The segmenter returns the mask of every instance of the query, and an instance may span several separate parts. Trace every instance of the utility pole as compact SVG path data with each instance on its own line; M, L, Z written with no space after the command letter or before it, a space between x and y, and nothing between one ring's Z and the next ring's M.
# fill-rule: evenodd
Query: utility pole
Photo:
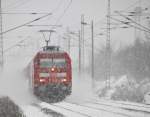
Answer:
M71 43L70 34L69 35L70 31L68 27L67 30L67 32L68 36L67 34L68 44L68 52L70 55L70 50L71 46L70 48Z
M79 75L81 75L81 34L80 29L78 33L80 34L78 34L79 38Z
M91 21L91 34L92 48L92 68L91 72L92 78L92 88L94 88L94 32L93 25L93 21Z
M111 11L110 4L110 0L108 0L107 15L107 31L106 46L106 72L105 70L106 74L105 73L106 77L105 75L106 79L106 87L109 88L110 88L110 80L111 66L111 57L110 42L110 19Z
M82 58L81 53L82 53L81 50L81 43L82 45L81 40L81 31L80 30L77 32L72 32L70 31L69 33L74 35L78 37L78 72L80 77L82 71L81 70L81 56Z
M141 0L139 0L139 5L135 8L134 13L135 11L135 22L138 22L136 23L141 24L141 19L142 11L141 4ZM136 27L135 29L135 39L139 39L141 35L141 31L139 29L138 31Z
M3 63L4 65L3 60L3 40L2 27L2 1L0 0L0 34L1 32L0 37L0 70L4 69L3 68Z
M84 15L81 15L81 45L82 43L81 50L81 55L82 55L81 59L82 57L81 62L81 69L83 73L84 71L84 26L85 24L84 19Z
M82 46L81 49L82 47L81 54L82 52L82 56L81 59L82 57L81 63L82 67L81 68L84 73L85 65L85 47L84 40L85 42L84 37L84 26L87 25L88 25L84 20L84 15L81 15L81 42Z

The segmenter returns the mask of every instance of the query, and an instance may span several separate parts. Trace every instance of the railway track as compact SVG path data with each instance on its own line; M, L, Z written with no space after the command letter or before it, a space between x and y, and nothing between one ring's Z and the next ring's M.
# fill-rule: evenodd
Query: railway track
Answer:
M60 113L50 109L41 107L39 104L34 104L36 103L32 104L32 106L34 106L38 108L39 110L40 108L40 111L44 113L46 115L50 115L56 117L66 117L64 115Z
M117 110L118 111L116 111L109 109L101 107L101 105L97 106L99 105L93 106L90 104L85 103L81 104L70 102L66 102L64 103L68 103L68 105L72 104L78 106L87 108L96 110L100 112L105 112L111 114L109 115L113 115L121 117L132 117L128 115L129 114L123 113L121 112ZM103 114L103 116L104 116L104 115Z
M121 110L115 110L115 111L113 110L101 107L101 105L97 106L96 104L96 106L92 106L92 104L88 105L89 104L80 104L69 102L64 101L64 102L52 104L50 104L43 102L39 104L42 108L45 108L53 110L62 114L66 116L64 117L107 117L105 116L110 117L132 117L132 116L126 113L122 113Z
M45 102L41 102L31 105L37 108L43 113L48 116L45 117L53 116L51 117L148 117L150 116L150 112L145 110L144 112L142 109L140 111L140 107L141 108L145 109L144 108L142 105L137 105L137 107L135 103L135 105L130 104L116 103L112 101L111 103L108 102L92 100L93 101L88 101L80 103L65 101L57 103L52 103L50 104ZM133 109L130 108L132 107L127 107L128 106L132 106ZM147 109L149 109L148 105L146 108ZM138 108L137 110L135 109ZM126 107L124 107L125 105Z
M66 117L64 115L60 113L55 111L48 108L45 108L41 107L39 103L31 103L33 104L23 107L22 108L22 109L26 117Z
M54 104L50 104L43 102L39 104L41 105L40 106L43 108L45 108L53 110L62 114L66 116L64 117L93 117L83 112L69 108L68 108L64 106L62 106L62 103Z
M127 110L136 111L150 114L150 106L148 105L133 103L125 102L121 102L109 100L93 100L89 101L86 102L90 103L93 103L103 105L115 107L121 108Z
M136 109L131 108L133 109L129 108L131 107L123 107L115 105L111 105L106 103L107 104L98 102L93 102L88 101L85 105L92 107L103 108L107 110L109 110L117 113L120 112L122 113L120 114L124 114L131 117L149 117L150 115L150 113L147 111L140 110L140 108Z

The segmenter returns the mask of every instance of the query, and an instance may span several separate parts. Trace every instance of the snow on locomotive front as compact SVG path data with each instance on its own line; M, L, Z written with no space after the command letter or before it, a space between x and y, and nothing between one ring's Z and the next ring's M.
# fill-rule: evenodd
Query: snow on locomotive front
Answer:
M38 52L33 61L32 85L34 94L39 98L44 101L52 103L55 102L62 101L67 96L71 94L72 84L72 75L71 60L69 56L66 52L62 51L59 50L59 47L53 46L47 46L43 48L43 51Z

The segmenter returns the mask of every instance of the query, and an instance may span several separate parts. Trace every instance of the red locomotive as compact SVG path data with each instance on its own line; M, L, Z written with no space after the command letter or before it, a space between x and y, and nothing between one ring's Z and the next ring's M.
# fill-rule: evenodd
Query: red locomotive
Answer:
M72 73L71 60L69 56L66 52L62 51L59 50L59 47L55 46L45 46L42 51L38 52L34 58L32 63L30 66L32 73L31 75L32 77L30 80L30 86L32 86L33 92L35 95L44 101L51 102L55 102L63 100L66 96L71 94L72 82Z

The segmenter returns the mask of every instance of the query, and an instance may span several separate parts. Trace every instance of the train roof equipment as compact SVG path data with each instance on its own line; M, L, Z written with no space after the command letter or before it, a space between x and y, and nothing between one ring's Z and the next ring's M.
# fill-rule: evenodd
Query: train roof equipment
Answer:
M43 49L43 51L49 51L53 52L60 51L60 47L58 46L44 46Z

